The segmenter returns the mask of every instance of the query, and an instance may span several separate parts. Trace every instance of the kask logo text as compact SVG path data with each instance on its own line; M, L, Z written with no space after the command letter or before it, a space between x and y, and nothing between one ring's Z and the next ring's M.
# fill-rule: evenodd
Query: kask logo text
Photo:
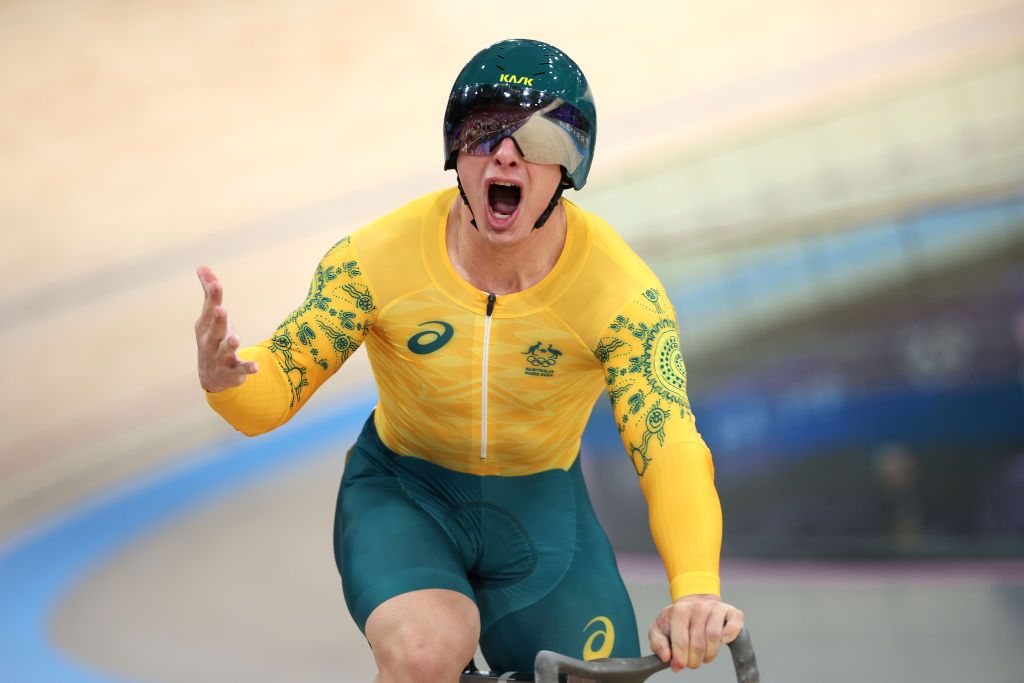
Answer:
M524 85L529 87L533 87L533 78L521 77L511 74L499 74L499 82L506 83L511 83L520 85Z

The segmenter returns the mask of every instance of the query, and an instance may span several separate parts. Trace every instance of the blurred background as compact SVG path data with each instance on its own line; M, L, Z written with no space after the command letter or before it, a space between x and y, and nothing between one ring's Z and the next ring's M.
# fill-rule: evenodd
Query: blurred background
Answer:
M341 236L415 196L455 183L442 169L440 122L450 83L472 53L503 37L534 37L558 45L584 67L600 114L597 158L587 188L570 199L608 219L663 280L678 310L698 426L713 451L725 520L723 597L745 609L767 681L1024 681L1024 299L1024 1L971 0L694 2L521 2L508 9L482 3L201 2L10 0L0 3L0 327L8 341L0 437L0 681L371 680L373 659L345 611L330 549L331 520L344 453L374 400L368 364L360 352L291 425L258 440L240 438L205 406L195 378L193 330L202 297L194 267L207 263L220 276L235 330L246 343L262 339L303 298L319 256ZM602 398L585 437L582 454L595 505L617 549L643 627L668 597L633 471ZM685 677L729 681L726 661Z

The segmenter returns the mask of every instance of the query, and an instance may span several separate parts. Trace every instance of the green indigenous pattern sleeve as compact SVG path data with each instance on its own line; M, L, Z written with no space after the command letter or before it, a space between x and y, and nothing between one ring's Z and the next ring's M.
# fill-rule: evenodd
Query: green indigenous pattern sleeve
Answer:
M207 396L210 405L238 430L249 435L264 433L288 421L326 380L335 373L360 345L376 318L377 308L369 283L362 271L350 239L346 237L332 247L317 266L305 301L281 323L272 336L256 345L241 350L238 355L245 360L255 360L259 365L259 373L248 377L239 387Z
M714 474L711 454L697 431L686 390L686 372L680 348L678 326L672 304L659 289L651 288L639 294L616 313L594 351L604 368L605 378L619 433L641 481L641 487L648 502L652 535L666 565L673 600L688 594L720 592L718 569L721 533L721 508L713 482Z

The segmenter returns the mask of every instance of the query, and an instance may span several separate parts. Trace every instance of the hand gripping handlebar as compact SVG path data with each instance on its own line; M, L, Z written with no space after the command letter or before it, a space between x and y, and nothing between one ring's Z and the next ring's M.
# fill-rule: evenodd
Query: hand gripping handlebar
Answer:
M641 683L658 671L668 668L668 664L664 663L655 655L636 658L615 658L586 662L548 651L541 651L536 655L534 683L559 683L559 674L568 674L596 679L604 683ZM745 627L729 646L735 669L738 683L759 683L760 679L755 656L748 631Z

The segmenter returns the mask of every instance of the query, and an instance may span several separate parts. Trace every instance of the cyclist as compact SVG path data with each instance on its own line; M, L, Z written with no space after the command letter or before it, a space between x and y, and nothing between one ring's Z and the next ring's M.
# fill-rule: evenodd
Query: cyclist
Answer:
M485 49L468 61L451 89L444 120L445 168L456 170L457 186L419 198L334 244L317 266L307 298L266 341L243 349L230 331L220 283L209 267L198 268L206 299L196 327L200 381L210 405L237 429L252 436L283 425L365 340L380 398L346 460L336 515L334 544L347 607L369 641L382 681L454 681L479 643L493 669L531 671L535 652L545 648L584 658L640 655L635 618L609 544L591 508L578 461L580 438L597 395L608 392L622 439L649 505L651 531L667 570L672 600L648 631L652 650L677 670L709 661L740 632L743 613L719 599L721 516L710 453L698 433L688 398L675 314L659 280L605 222L561 197L563 189L584 187L596 144L596 111L587 81L575 62L551 45L531 40L506 40Z

